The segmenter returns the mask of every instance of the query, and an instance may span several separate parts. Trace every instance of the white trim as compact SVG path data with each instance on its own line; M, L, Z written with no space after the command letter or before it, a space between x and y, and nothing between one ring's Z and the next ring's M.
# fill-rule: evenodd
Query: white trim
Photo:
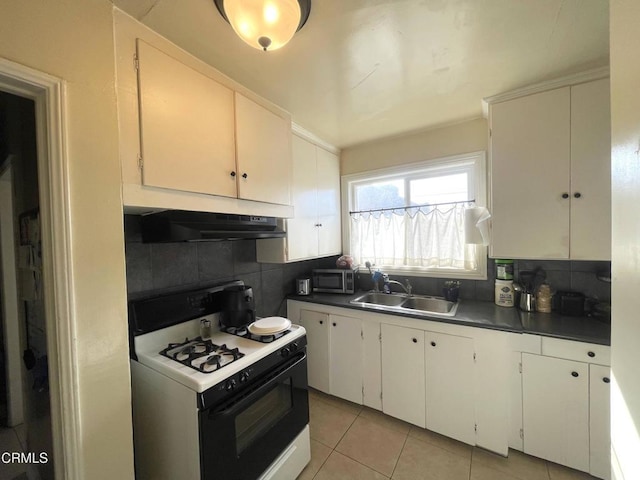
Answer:
M2 295L3 300L2 325L6 356L6 375L8 408L7 413L7 421L9 428L23 423L23 391L21 349L18 295L17 285L18 279L15 239L15 220L13 208L13 181L12 162L18 160L16 156L10 154L7 162L8 168L0 173L0 253L2 281Z
M485 150L472 152L422 161L409 164L383 168L341 176L342 235L343 253L350 254L350 193L350 184L362 180L371 180L377 177L387 177L395 175L408 175L429 168L446 168L453 164L457 164L467 161L474 164L475 202L476 206L486 207L487 198L487 163ZM448 273L445 269L434 271L418 267L407 267L395 268L385 267L385 273L400 275L424 276L428 277L482 280L487 280L487 247L477 245L480 250L478 259L479 267L478 272L454 272Z
M528 86L492 96L483 98L482 103L483 114L484 118L488 118L488 108L490 104L502 102L525 96L563 87L575 85L609 77L609 67L602 67L583 72L562 77Z
M76 371L75 319L71 254L71 213L70 209L68 159L66 147L66 95L64 81L22 65L0 58L0 90L35 100L37 150L39 179L41 230L42 234L44 291L49 367L55 478L74 480L79 479L81 454L78 382Z
M321 139L311 132L302 127L296 123L292 122L292 133L304 139L329 152L339 156L341 151L340 149L333 145Z

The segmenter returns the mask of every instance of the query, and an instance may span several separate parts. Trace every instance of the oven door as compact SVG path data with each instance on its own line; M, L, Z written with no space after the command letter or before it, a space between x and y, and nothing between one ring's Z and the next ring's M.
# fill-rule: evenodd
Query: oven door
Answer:
M223 479L238 480L255 480L276 459L304 428L308 424L309 414L306 355L306 349L299 352L247 388L226 398L223 402L210 408L199 412L200 444L200 455L203 480Z

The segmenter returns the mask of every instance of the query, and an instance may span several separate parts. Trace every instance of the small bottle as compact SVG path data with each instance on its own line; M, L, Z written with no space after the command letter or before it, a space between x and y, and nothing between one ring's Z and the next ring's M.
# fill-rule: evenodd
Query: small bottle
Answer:
M539 286L536 295L536 311L543 313L551 313L551 302L552 296L551 289L549 285L544 283Z
M505 280L513 280L514 276L514 261L506 259L495 259L496 273L496 279Z
M211 336L211 321L206 319L202 319L200 325L200 336L202 340L206 340L210 338Z
M514 289L512 280L501 280L497 279L495 282L495 304L499 306L508 307L514 307Z

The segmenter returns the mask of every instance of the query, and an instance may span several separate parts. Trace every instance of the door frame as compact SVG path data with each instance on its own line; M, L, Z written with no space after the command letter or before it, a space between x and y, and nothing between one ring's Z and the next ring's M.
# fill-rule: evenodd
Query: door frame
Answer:
M45 322L47 333L47 340L55 478L80 479L80 462L82 455L80 428L78 380L75 367L77 356L75 340L76 336L76 317L74 312L71 236L71 220L67 142L66 84L64 80L5 59L0 58L0 90L33 100L35 104L37 155L43 263L43 277Z

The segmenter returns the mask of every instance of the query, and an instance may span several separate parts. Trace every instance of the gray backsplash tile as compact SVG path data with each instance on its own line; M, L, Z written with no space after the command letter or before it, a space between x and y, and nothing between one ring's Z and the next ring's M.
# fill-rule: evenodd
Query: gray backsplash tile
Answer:
M285 264L261 264L256 261L256 240L191 243L141 244L139 216L125 215L125 242L128 293L130 297L153 291L166 292L234 280L242 280L253 288L257 312L259 316L285 315L284 298L295 291L295 278L310 277L312 268L335 268L336 256ZM514 260L514 270L517 281L519 271L543 269L553 290L569 290L578 291L602 301L611 301L611 285L596 279L596 272L610 269L610 262L584 261ZM494 300L495 261L489 257L487 261L487 280L461 280L460 298L490 301ZM391 275L390 278L404 283L408 277L412 285L414 293L441 296L445 279ZM373 286L368 272L364 269L358 273L358 289L371 290ZM394 286L393 291L402 291L400 287Z

